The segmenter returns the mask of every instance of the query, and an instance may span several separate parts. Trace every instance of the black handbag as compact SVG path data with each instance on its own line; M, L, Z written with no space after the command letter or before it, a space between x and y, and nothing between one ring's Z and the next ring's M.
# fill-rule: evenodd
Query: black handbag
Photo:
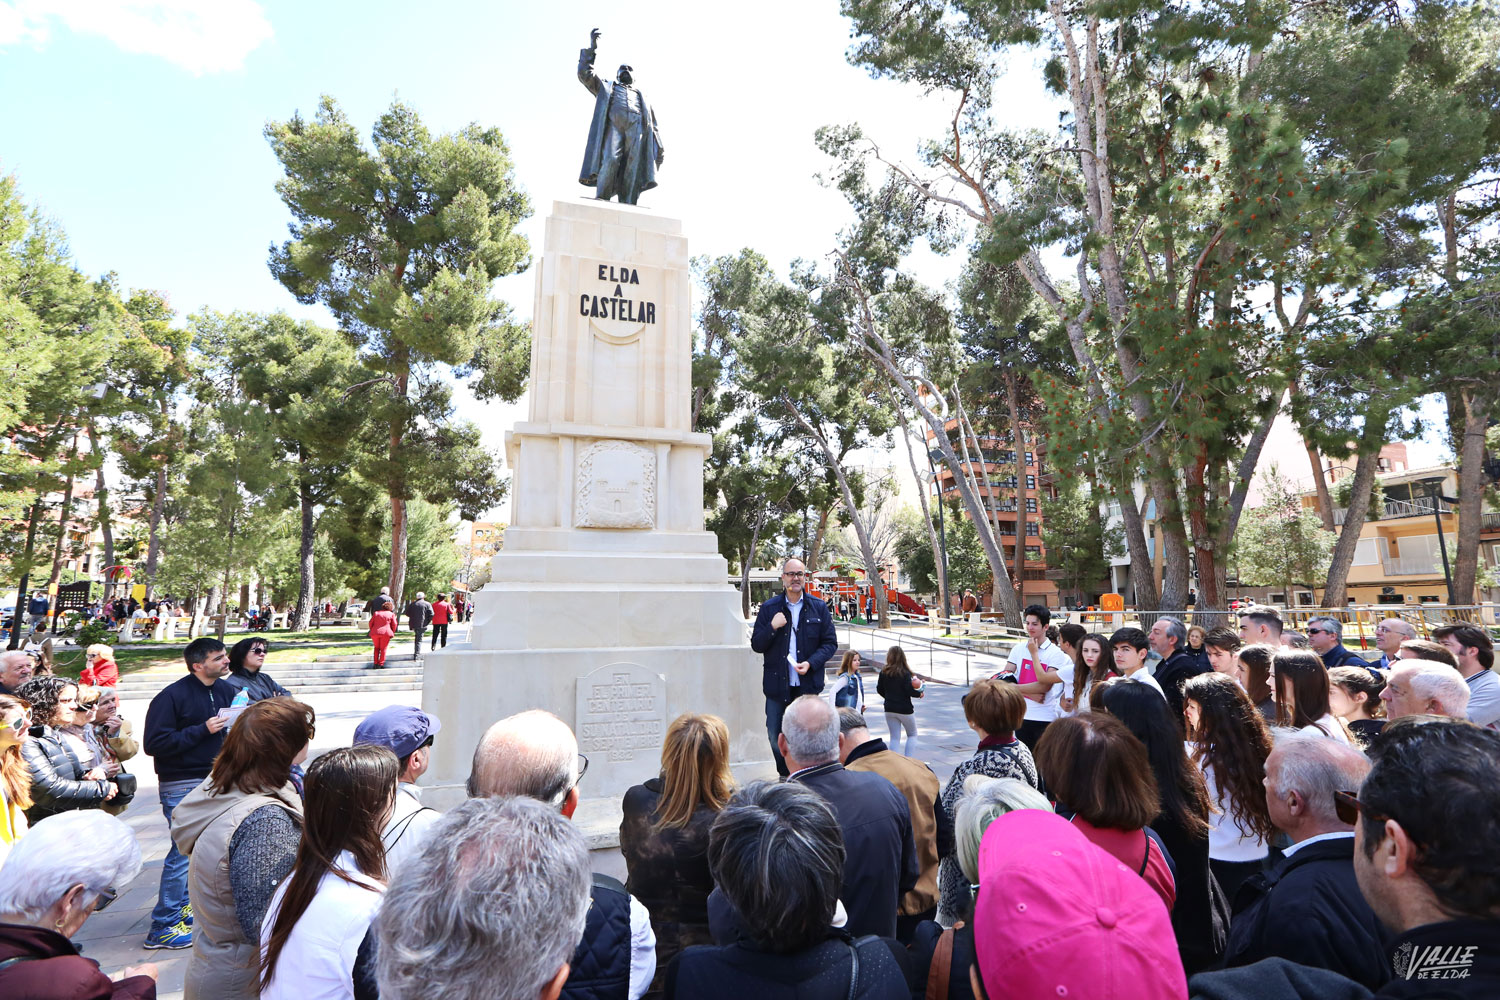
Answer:
M116 786L117 794L106 803L112 813L117 814L130 804L135 796L138 786L138 780L136 775L121 771L109 779Z

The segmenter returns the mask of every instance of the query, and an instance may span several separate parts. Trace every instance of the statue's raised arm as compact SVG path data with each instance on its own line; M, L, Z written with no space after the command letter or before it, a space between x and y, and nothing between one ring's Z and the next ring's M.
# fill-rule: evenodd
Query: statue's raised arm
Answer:
M590 46L580 51L580 55L577 74L580 81L591 93L597 95L602 87L606 86L605 81L594 72L593 67L597 52L597 45L601 32L599 28L593 28L590 34Z

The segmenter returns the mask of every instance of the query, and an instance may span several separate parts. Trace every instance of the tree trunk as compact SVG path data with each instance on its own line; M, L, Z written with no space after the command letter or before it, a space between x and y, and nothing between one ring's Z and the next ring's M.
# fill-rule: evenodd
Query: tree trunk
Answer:
M149 600L154 594L155 581L160 553L160 527L164 512L165 499L167 488L167 471L164 465L158 467L155 494L149 524L147 555L144 571L146 591L146 596Z
M91 449L98 464L96 468L96 514L103 541L103 560L106 567L114 564L115 558L112 524L112 513L109 505L107 484L104 466L104 457L100 450L100 445L96 427L91 420L87 428ZM103 596L106 601L112 599L113 583L106 573L105 578Z
M1331 531L1335 529L1332 500L1323 468L1321 457L1312 443L1304 441L1305 446L1311 466L1313 479L1316 491L1318 510L1324 529Z
M309 490L304 485L299 488L299 497L301 509L301 533L299 551L299 590L292 627L292 631L304 631L309 628L312 615L313 604L316 599L315 588L315 560L314 556L315 528L314 506Z
M1189 519L1192 529L1194 555L1198 573L1199 587L1195 609L1202 608L1212 611L1222 610L1225 604L1219 570L1223 555L1217 551L1217 533L1212 530L1209 511L1210 501L1206 476L1208 460L1206 449L1201 449L1194 461L1185 471L1186 493L1189 506Z
M1018 603L1025 605L1025 578L1024 559L1027 519L1025 485L1025 471L1026 437L1020 418L1019 391L1016 376L1008 371L1005 376L1008 415L1012 431L1012 437L1016 459L1016 511L1015 530L1016 544L1014 560L1014 582L1018 592Z
M748 620L750 614L751 597L750 588L750 574L755 552L757 551L759 538L766 516L766 509L763 504L758 512L751 539L749 550L742 562L741 574L742 616Z
M391 566L388 581L393 606L399 609L403 606L403 594L406 570L408 531L404 482L391 482L388 490L391 509ZM394 360L399 373L397 380L400 409L391 422L389 436L389 457L393 468L400 468L400 449L402 443L409 378L407 350L404 345L398 348Z
M46 592L55 596L59 585L63 562L68 549L68 525L73 499L75 477L70 473L66 480L59 520L59 535L54 545L51 570L46 588Z
M29 511L27 532L20 561L21 575L18 586L12 627L7 649L14 650L20 647L22 626L29 594L29 579L35 552L35 540L41 515L41 500L39 495L33 502Z
M891 628L885 587L879 577L879 567L876 563L866 527L855 503L853 492L837 455L824 436L800 411L784 393L781 398L784 406L803 429L813 437L820 447L838 483L859 543L869 582L876 597L876 607L880 628Z
M1458 445L1455 449L1459 458L1458 495L1458 526L1452 585L1448 601L1455 605L1472 605L1476 599L1476 586L1484 484L1482 464L1484 459L1486 421L1482 408L1470 389L1460 393L1464 420Z
M808 550L805 566L809 574L820 566L821 556L821 551L825 542L827 529L830 522L833 507L831 506L819 511L817 524L811 544Z
M236 530L237 512L232 512L230 518L222 587L216 589L220 590L224 603L217 631L217 637L222 641L227 630L227 596L229 592L231 574L233 565L233 553Z
M1332 553L1321 607L1344 609L1347 605L1347 586L1349 573L1366 518L1379 464L1379 450L1383 441L1377 440L1373 449L1367 445L1358 456L1351 488L1350 500L1339 536ZM1368 415L1366 421L1367 428L1375 423L1373 415ZM1383 414L1378 424L1384 429L1385 421Z
M891 402L900 424L902 440L905 446L914 479L918 485L918 493L924 522L932 549L938 587L939 601L944 619L950 614L950 604L942 550L939 537L932 518L926 489L921 486L922 480L914 456L911 440L911 433L903 407L898 404L892 391ZM940 495L937 502L941 503Z
M856 326L859 346L866 356L882 368L929 427L957 484L966 507L975 526L993 574L1003 584L996 594L1009 627L1022 628L1021 615L1002 555L977 492L963 475L962 468L947 436L943 420L924 404L911 379L896 363L889 343L878 330L865 290L845 260L844 267L846 279L860 300L861 318ZM925 380L923 385L939 398L935 385Z

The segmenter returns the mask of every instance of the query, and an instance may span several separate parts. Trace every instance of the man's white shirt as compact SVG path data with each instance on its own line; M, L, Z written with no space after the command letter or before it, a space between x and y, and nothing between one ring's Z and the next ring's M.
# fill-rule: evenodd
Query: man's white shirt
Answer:
M1026 721L1052 722L1058 717L1060 700L1065 690L1071 690L1075 666L1073 660L1054 643L1045 638L1039 646L1038 657L1041 666L1056 672L1061 676L1062 682L1049 687L1041 703L1026 698ZM1019 677L1023 666L1031 660L1028 642L1019 642L1013 646L1008 658L1011 671ZM1037 679L1041 679L1041 670L1033 663Z

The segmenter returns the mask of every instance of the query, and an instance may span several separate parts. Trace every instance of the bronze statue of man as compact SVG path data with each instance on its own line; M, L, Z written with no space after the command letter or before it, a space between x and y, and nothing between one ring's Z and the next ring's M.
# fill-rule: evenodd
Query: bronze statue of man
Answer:
M596 28L591 33L591 46L579 52L578 79L595 96L596 104L579 179L580 184L594 188L599 200L617 197L621 203L635 205L642 192L657 186L656 171L662 162L664 153L654 112L640 91L635 87L632 66L621 64L614 83L607 83L593 71L600 31Z

